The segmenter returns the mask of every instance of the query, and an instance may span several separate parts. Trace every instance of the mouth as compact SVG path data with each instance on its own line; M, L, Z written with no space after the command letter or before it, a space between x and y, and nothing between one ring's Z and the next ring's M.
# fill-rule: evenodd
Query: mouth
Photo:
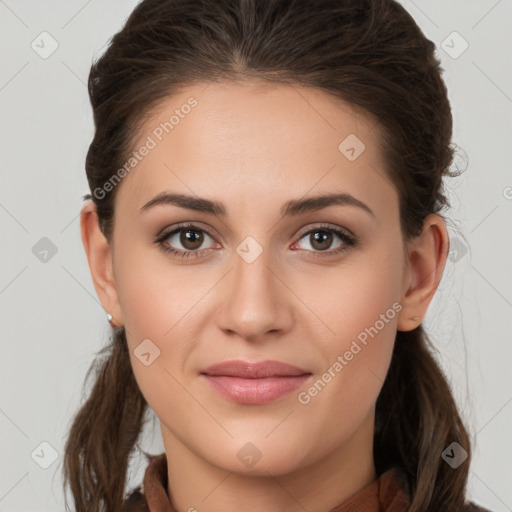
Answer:
M252 379L271 377L286 377L303 375L311 372L310 371L289 364L278 361L268 360L261 362L253 363L241 360L229 360L213 365L201 371L202 374L213 376L226 376L243 378L248 379Z
M312 373L302 368L277 361L266 361L258 363L251 363L239 360L233 360L220 363L209 367L200 372L200 376L217 392L224 397L241 404L263 404L273 401L290 393L298 388L311 378Z

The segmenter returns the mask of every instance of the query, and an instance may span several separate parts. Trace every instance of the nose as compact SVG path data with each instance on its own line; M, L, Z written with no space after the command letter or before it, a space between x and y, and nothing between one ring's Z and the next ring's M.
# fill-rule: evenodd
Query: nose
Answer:
M270 256L270 250L265 250L253 261L245 259L237 253L233 254L232 263L233 267L226 277L219 298L219 307L217 314L218 327L231 334L236 333L239 337L252 342L263 341L270 338L274 339L291 329L294 319L293 294L287 286L284 271Z

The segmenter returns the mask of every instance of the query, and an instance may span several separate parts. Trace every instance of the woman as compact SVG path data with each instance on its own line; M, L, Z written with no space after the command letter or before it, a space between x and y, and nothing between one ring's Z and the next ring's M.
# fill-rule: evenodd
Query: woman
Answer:
M113 328L112 343L97 366L95 385L73 423L66 446L64 473L78 512L95 510L208 511L244 509L286 511L484 511L465 499L471 456L470 438L421 322L438 287L449 251L449 236L441 210L449 204L442 188L453 158L451 112L435 49L403 7L392 0L142 0L90 72L89 89L96 130L85 162L91 192L81 212L81 232L95 288ZM143 486L125 494L126 473L149 407L159 419L165 453L149 457Z

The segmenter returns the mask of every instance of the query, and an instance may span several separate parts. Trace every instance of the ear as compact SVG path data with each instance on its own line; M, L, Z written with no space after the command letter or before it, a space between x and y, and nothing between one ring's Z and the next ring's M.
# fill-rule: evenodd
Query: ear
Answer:
M406 248L407 265L404 282L404 291L401 302L403 308L399 313L397 329L401 331L409 331L417 327L425 315L442 277L449 250L449 237L444 220L439 215L431 214L425 218L422 234L407 243ZM420 320L412 320L416 316Z
M92 278L96 292L105 311L111 314L113 318L113 323L117 326L123 326L122 318L114 276L113 269L112 254L110 245L100 229L98 216L96 211L96 207L93 201L88 201L82 208L80 216L81 236L87 257Z

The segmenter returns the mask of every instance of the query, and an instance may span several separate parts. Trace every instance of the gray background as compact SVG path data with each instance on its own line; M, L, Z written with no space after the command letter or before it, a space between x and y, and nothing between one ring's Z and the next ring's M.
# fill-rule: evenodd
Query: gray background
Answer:
M138 2L131 0L56 0L52 1L0 0L0 236L0 319L1 323L0 392L0 511L64 511L61 477L61 459L67 428L80 403L83 379L95 352L107 342L109 329L103 310L95 294L79 232L80 196L88 191L83 162L94 131L85 83L92 59L99 54ZM454 166L467 168L461 177L448 182L453 209L448 213L458 229L449 229L453 248L441 283L424 323L440 352L439 358L452 383L455 395L476 443L467 496L495 512L512 511L512 380L511 376L512 346L510 320L512 316L512 229L511 123L512 119L511 0L401 1L436 46L443 65L455 122L454 141L460 149ZM156 421L145 432L142 447L157 454L164 451ZM145 468L141 458L133 460L129 482L139 484ZM52 55L42 59L41 52L51 50L52 39L59 45Z

